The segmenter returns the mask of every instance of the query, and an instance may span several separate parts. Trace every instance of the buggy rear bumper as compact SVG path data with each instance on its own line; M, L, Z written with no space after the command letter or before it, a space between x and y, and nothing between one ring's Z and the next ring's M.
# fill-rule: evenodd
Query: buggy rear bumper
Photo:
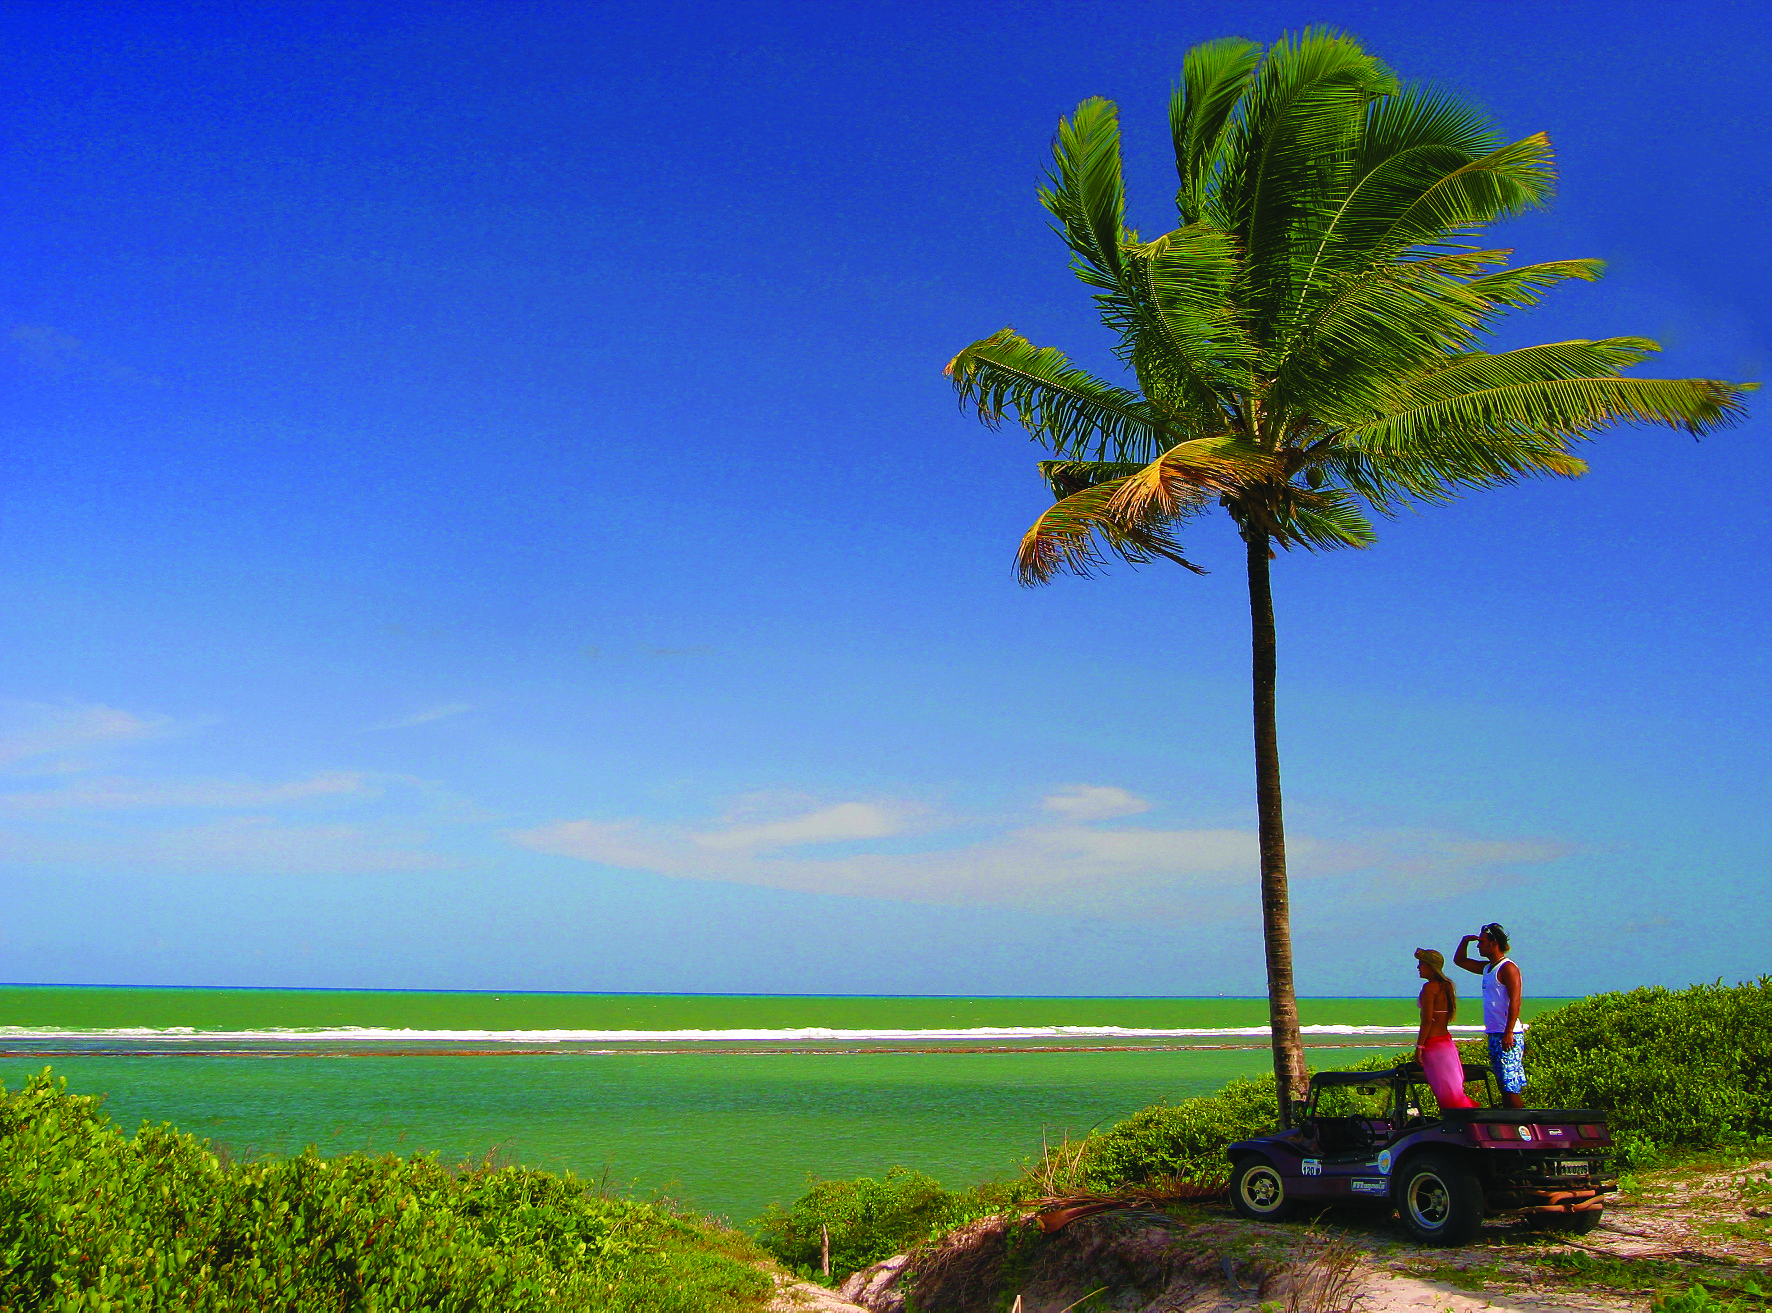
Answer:
M1524 1212L1544 1214L1568 1214L1601 1211L1604 1207L1606 1194L1615 1193L1615 1187L1601 1185L1572 1189L1524 1189L1489 1191L1485 1197L1486 1212Z

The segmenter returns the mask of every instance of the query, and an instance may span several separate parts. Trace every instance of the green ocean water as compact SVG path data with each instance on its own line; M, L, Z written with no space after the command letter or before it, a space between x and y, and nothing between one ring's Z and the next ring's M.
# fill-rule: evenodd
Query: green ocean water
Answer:
M702 1210L747 1223L772 1202L789 1202L804 1189L808 1173L829 1177L877 1175L893 1164L910 1165L956 1186L1014 1172L1019 1159L1039 1152L1042 1136L1079 1135L1157 1100L1210 1092L1232 1076L1262 1071L1269 1059L1262 1051L1175 1051L1116 1053L625 1054L591 1057L563 1054L493 1058L419 1057L70 1057L54 1062L76 1091L109 1091L108 1113L125 1127L164 1119L241 1155L295 1151L312 1142L324 1153L435 1150L451 1162L497 1150L507 1160L612 1180L643 1196L661 1190ZM12 1087L37 1064L0 1059L0 1077Z
M899 1163L956 1186L1011 1173L1049 1137L1078 1136L1152 1103L1211 1092L1233 1076L1261 1073L1271 1062L1261 1035L1024 1037L987 1032L1048 1027L1218 1030L1260 1026L1266 1001L1239 999L1000 999L571 995L0 987L0 1077L11 1089L48 1064L77 1092L107 1095L107 1111L124 1128L165 1120L242 1156L296 1152L311 1142L326 1156L356 1150L439 1153L447 1163L485 1155L612 1181L644 1197L658 1191L742 1224L803 1191L808 1175L875 1175ZM1412 999L1301 1000L1306 1026L1406 1026L1414 1019ZM1410 1037L1317 1034L1319 1065L1341 1065ZM512 1033L646 1031L650 1039L540 1044ZM802 1032L902 1032L894 1039L806 1039ZM777 1032L754 1040L684 1038L684 1032ZM361 1027L353 1038L298 1032ZM919 1033L970 1030L958 1041Z
M778 1029L794 1027L929 1029L940 1027L1085 1026L1230 1028L1262 1026L1268 1018L1265 998L1002 998L578 994L212 989L139 989L102 987L0 986L0 1026L98 1028L183 1026L207 1031L351 1026L433 1030L675 1030ZM1302 1024L1414 1024L1416 1006L1410 998L1300 1000Z

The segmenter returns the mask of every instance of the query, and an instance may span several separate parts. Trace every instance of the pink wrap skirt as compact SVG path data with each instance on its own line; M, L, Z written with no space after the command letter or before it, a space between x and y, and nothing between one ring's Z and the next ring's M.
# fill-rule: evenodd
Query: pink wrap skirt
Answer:
M1430 1038L1421 1048L1421 1061L1429 1084L1441 1109L1476 1107L1476 1102L1465 1095L1462 1058L1453 1040L1447 1034Z

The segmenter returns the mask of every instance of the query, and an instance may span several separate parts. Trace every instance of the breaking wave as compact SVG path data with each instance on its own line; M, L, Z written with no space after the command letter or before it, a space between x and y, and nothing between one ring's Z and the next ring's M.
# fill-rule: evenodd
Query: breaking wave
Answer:
M0 1040L127 1040L149 1042L215 1041L350 1042L378 1043L427 1042L536 1045L590 1043L726 1043L883 1042L1123 1039L1209 1039L1264 1038L1271 1034L1268 1026L1213 1028L1136 1028L1105 1026L984 1027L951 1029L832 1028L812 1027L766 1029L670 1030L494 1030L357 1027L269 1028L238 1030L201 1030L190 1027L142 1027L82 1028L0 1026ZM1300 1027L1305 1036L1397 1036L1415 1034L1414 1025L1323 1024ZM1483 1033L1482 1026L1452 1025L1451 1031L1474 1035Z

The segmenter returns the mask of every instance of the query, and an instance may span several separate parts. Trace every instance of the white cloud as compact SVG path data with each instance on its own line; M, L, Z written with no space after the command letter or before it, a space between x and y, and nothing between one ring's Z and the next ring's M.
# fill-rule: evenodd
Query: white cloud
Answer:
M821 857L792 850L818 844L898 837L929 815L928 808L902 801L853 802L801 807L796 814L713 830L686 825L654 826L635 821L562 821L512 835L513 842L533 850L676 877L742 883L792 891L944 904L993 905L1076 909L1082 903L1110 915L1174 907L1180 890L1217 891L1253 867L1255 836L1243 830L1104 828L1095 821L1149 806L1121 789L1076 786L1061 793L1060 819L1008 828L982 839L914 852L865 852Z
M1550 864L1578 851L1577 845L1558 839L1537 837L1483 838L1434 829L1398 830L1366 832L1351 840L1315 843L1309 850L1296 851L1292 869L1299 878L1341 879L1352 896L1372 901L1439 902L1521 883L1531 877L1534 868Z
M636 821L603 822L581 820L556 822L512 835L520 847L615 866L677 874L679 863L670 849L645 836Z
M1082 868L1101 871L1138 867L1192 874L1252 867L1258 853L1254 832L1229 829L1172 830L1132 829L1105 830L1077 824L1052 828L1031 827L1015 833L1020 846L1071 862Z
M273 806L319 798L362 794L367 790L363 774L354 772L332 772L282 784L268 784L209 780L189 781L145 782L126 779L99 780L52 790L38 790L0 795L0 810L15 813L88 810L102 811L168 808L233 809Z
M632 820L563 820L511 835L512 842L531 850L678 878L741 883L795 892L940 904L1009 906L1117 919L1185 917L1197 923L1219 922L1256 912L1258 853L1256 833L1242 828L1163 828L1120 821L1150 804L1112 786L1072 785L1043 799L1043 818L997 827L979 838L922 836L918 851L904 851L903 835L915 827L934 829L929 810L910 803L878 800L820 804L796 795L751 796L729 813L718 828L688 823L658 825ZM1533 869L1570 853L1570 845L1544 839L1492 839L1443 831L1370 832L1351 842L1294 833L1287 842L1295 877L1330 884L1337 898L1408 905L1440 901L1530 878ZM863 850L832 855L809 848L841 840L864 845ZM897 838L896 851L866 850L867 840Z
M1043 799L1044 808L1077 823L1140 813L1149 810L1149 803L1124 789L1111 786L1071 785Z
M372 730L388 730L410 728L458 716L473 710L473 705L464 703L450 703L418 711L406 716L379 723L368 727Z
M220 867L268 873L293 874L425 869L443 864L436 855L422 851L429 835L397 826L335 825L290 825L268 817L242 817L158 833L153 844L141 851L141 859L173 866Z
M394 825L291 825L266 816L247 816L136 834L109 835L84 831L75 835L0 833L0 860L42 863L98 863L179 870L222 870L238 874L339 874L434 868L446 864L437 856L424 850L429 836L423 832Z
M9 767L31 773L50 773L60 768L46 759L92 747L148 738L165 730L170 720L161 716L146 716L98 704L11 702L0 704L0 767Z
M98 773L92 765L115 749L167 734L171 720L94 703L0 702L0 770L14 777L37 777L38 786L0 793L0 859L26 863L175 868L216 868L243 874L395 870L434 866L441 860L425 851L430 839L412 820L441 816L447 809L418 781L354 771L326 771L284 781ZM351 823L316 824L285 817L282 813L327 804L335 815L344 810ZM377 800L376 815L366 814L369 800Z
M888 837L901 832L906 822L923 809L903 804L848 802L825 807L799 816L718 831L698 833L691 836L696 845L717 852L771 850L786 847Z

